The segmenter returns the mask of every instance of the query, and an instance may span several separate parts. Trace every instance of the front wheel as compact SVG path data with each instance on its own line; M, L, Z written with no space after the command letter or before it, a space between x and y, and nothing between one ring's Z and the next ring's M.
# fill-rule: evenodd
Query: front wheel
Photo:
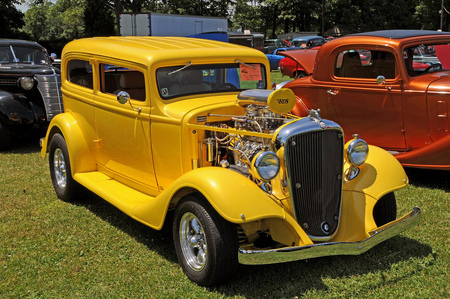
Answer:
M238 262L237 258L238 250L237 235L235 226L225 220L207 203L194 196L188 195L179 203L176 210L173 225L173 235L175 248L178 260L189 279L202 286L212 286L226 281L236 270L238 266Z
M61 134L55 134L52 138L50 142L49 155L49 164L52 182L56 193L58 197L62 200L67 201L73 201L75 197L79 194L79 187L78 183L74 180L71 174L71 167L69 157L68 149L65 140Z
M8 129L0 122L0 152L9 148L11 144L11 135Z

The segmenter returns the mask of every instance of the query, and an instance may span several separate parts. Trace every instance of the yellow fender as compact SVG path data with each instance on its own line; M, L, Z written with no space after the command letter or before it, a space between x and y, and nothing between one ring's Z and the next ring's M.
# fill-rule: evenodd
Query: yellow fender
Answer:
M264 192L253 182L232 170L218 167L205 167L188 172L176 180L169 188L164 191L153 200L136 206L133 212L133 217L148 224L148 225L157 229L161 228L163 224L165 216L161 211L167 211L170 203L176 203L182 196L195 190L202 194L220 215L229 222L236 223L241 223L254 221L259 219L272 218L285 219L286 217L284 209Z
M346 191L362 192L378 200L384 195L391 192L406 186L408 183L408 178L402 166L394 156L386 151L378 147L369 145L369 153L366 162L360 166L360 172L356 178L350 181L344 183L343 188ZM344 169L345 172L349 167L348 163L346 163Z
M73 114L69 112L65 112L57 115L53 118L50 124L45 138L42 144L41 155L44 159L48 151L51 139L55 133L61 132L66 142L68 149L71 168L72 176L76 173L92 171L96 171L96 165L95 160L82 131L76 119ZM82 157L82 159L77 159L74 157Z

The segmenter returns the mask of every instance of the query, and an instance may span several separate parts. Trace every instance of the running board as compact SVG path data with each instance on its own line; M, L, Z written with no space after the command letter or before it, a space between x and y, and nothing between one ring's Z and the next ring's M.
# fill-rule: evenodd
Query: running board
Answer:
M91 191L112 204L128 215L132 216L133 209L138 205L155 199L155 197L142 193L119 182L100 172L96 171L94 172L90 172L78 173L74 175L74 179L79 183Z

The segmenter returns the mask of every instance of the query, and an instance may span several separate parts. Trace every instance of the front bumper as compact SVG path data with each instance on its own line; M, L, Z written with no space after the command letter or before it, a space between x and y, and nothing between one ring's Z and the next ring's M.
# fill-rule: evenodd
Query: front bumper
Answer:
M414 226L420 221L421 215L421 209L415 206L411 212L398 219L380 227L373 231L369 232L370 237L358 242L335 242L323 243L305 246L287 247L277 249L261 250L249 250L239 249L239 263L247 265L270 264L280 263L313 258L326 256L343 255L358 255L363 253L380 243Z

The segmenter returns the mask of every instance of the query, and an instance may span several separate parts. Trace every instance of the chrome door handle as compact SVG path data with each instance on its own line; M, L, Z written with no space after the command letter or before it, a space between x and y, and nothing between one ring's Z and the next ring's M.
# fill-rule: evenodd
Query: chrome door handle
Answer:
M337 95L337 92L334 92L334 91L330 89L330 90L327 91L328 94L333 95Z

